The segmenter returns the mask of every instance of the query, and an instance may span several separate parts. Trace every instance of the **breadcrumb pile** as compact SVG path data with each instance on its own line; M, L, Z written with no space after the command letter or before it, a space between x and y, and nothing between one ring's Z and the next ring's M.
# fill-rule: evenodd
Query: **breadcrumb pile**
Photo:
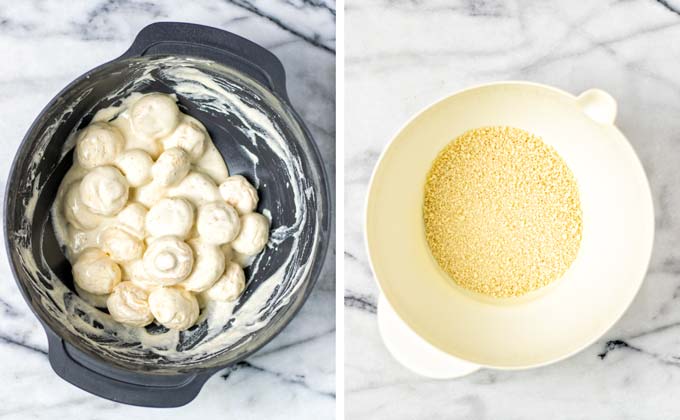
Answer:
M459 285L472 291L499 298L520 296L545 286L561 277L573 262L580 246L582 231L582 214L577 184L571 171L557 152L540 138L520 129L509 127L485 127L468 131L447 145L437 156L428 174L425 187L424 218L426 237L433 256L444 271Z

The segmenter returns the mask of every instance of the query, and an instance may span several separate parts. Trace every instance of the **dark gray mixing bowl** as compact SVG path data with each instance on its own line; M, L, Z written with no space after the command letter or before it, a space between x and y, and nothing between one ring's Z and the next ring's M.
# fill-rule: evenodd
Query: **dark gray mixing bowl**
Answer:
M89 71L62 90L37 117L18 149L8 181L5 200L5 232L9 261L22 294L46 330L52 367L64 379L94 394L128 404L162 407L183 405L193 399L209 376L255 352L282 330L304 303L320 272L328 244L330 224L329 193L323 166L313 139L287 98L283 66L273 54L248 40L214 28L180 23L155 23L143 29L125 55ZM257 211L271 211L273 246L267 247L247 272L247 288L236 307L234 317L222 327L220 334L230 334L240 313L248 312L253 327L241 338L204 354L195 350L220 336L211 336L205 322L181 334L173 351L180 356L170 357L120 335L106 312L84 310L84 303L74 292L70 265L57 244L52 227L50 211L58 186L72 162L72 151L63 150L66 139L75 130L86 125L97 110L114 104L133 91L177 93L181 110L204 123L232 174L240 174L259 185L260 203ZM215 81L213 97L180 93L170 72L182 67L208 75ZM236 95L242 103L272 122L268 131L218 99L225 92ZM249 302L273 273L279 273L275 287L266 286L266 306L249 308ZM168 333L162 327L147 326L149 336ZM268 142L274 129L285 142Z

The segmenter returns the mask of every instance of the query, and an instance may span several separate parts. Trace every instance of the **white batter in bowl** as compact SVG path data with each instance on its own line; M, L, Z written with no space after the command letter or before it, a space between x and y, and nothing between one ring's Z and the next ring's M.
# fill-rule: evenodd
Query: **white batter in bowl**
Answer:
M225 273L227 260L220 246L235 242L243 256L254 256L262 250L268 239L270 221L254 212L258 198L256 189L241 175L230 177L225 163L202 124L182 113L177 106L175 95L155 93L132 93L120 105L99 110L87 127L75 133L74 163L63 179L52 208L52 222L57 240L73 265L74 280L81 291L107 299L107 308L114 320L132 327L144 327L155 320L166 328L184 330L194 325L199 315L196 297L186 295L181 289L191 294L209 290ZM237 280L229 293L214 293L203 295L208 302L213 294L220 297L219 301L234 301L243 289ZM205 188L177 189L172 187L201 174ZM125 221L129 216L123 210L131 207L144 214L144 227ZM139 203L138 191L151 189L156 193ZM241 224L238 211L229 202L237 204L246 223ZM228 258L243 261L238 254L230 253ZM163 292L155 289L176 286ZM136 266L133 271L120 268Z

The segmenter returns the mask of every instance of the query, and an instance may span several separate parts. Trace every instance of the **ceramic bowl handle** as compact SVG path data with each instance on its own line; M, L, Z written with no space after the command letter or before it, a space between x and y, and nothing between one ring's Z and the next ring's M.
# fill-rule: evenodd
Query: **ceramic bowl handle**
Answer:
M47 328L47 333L49 349L49 360L52 367L59 376L68 382L91 393L110 400L126 404L149 407L175 407L184 405L195 398L212 372L203 374L159 375L137 374L133 372L124 372L95 360L90 356L67 344L58 336Z
M394 310L382 293L379 299L377 313L379 330L385 345L393 357L405 367L422 376L437 379L450 379L465 376L479 370L480 366L455 357L438 349L424 340L406 325Z
M599 124L610 125L614 123L617 111L617 104L613 97L603 90L597 89L589 89L578 96L576 100L578 105L586 115Z
M140 57L153 54L201 57L215 61L241 71L267 86L276 94L288 102L284 69L282 64L276 56L264 47L237 35L223 30L202 25L174 22L157 22L144 27L139 33L130 47L120 58Z

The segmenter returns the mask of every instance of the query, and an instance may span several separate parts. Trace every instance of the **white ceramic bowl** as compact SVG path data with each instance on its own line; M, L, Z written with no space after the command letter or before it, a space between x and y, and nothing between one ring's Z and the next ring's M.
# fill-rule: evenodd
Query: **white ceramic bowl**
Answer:
M628 141L613 124L616 113L616 102L602 90L590 90L577 97L552 87L527 82L501 82L474 87L451 95L419 113L401 129L383 153L373 175L367 200L366 231L369 257L382 293L401 320L417 335L442 352L475 365L504 369L528 368L551 363L576 353L602 336L620 317L631 303L644 278L651 254L654 229L652 198L644 170ZM538 135L561 155L574 174L579 187L583 213L583 237L577 258L564 276L549 286L520 298L496 300L461 289L439 267L431 255L425 238L422 207L426 174L438 152L448 143L467 130L494 125L517 127Z

